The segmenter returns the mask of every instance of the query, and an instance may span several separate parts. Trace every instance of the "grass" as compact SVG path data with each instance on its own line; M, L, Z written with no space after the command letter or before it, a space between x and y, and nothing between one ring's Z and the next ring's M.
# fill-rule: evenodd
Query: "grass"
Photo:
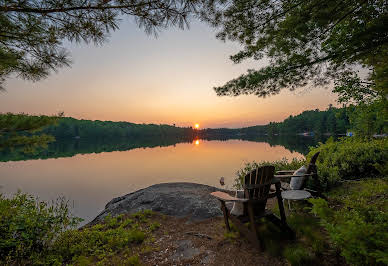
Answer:
M159 227L154 223L148 223L153 212L147 211L143 211L126 217L122 215L115 217L107 216L103 223L99 224L79 230L69 230L65 232L58 238L53 247L54 254L60 254L63 262L68 263L83 264L89 262L103 265L113 263L117 260L123 260L124 265L136 265L140 264L138 255L136 252L146 239L150 237L150 233Z

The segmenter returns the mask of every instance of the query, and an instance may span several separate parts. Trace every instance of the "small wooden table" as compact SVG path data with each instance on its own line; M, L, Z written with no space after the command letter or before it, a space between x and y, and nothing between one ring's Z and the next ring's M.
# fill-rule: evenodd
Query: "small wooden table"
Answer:
M291 206L290 201L293 200L295 201L300 200L304 200L309 198L312 196L311 193L305 190L286 190L288 191L283 191L281 194L283 201L286 200L288 201L288 205L290 212L291 210Z

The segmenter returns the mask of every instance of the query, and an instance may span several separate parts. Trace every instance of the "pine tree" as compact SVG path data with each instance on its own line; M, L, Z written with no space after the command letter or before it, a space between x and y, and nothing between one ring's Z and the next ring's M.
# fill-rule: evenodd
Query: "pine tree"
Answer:
M148 33L156 33L160 30L172 26L177 26L184 28L187 24L187 18L194 9L194 5L197 0L69 0L65 1L59 0L42 1L38 0L0 0L0 89L6 78L13 74L22 78L36 81L47 76L51 71L55 71L62 67L70 65L69 54L63 46L64 41L93 43L100 44L104 42L112 31L118 29L120 17L128 16L134 17L138 25Z
M207 8L202 14L203 18L219 29L218 38L239 42L244 48L230 58L236 63L249 59L268 59L270 64L257 70L250 70L245 74L228 82L224 85L215 88L218 95L229 95L252 94L262 97L279 93L283 89L288 88L292 90L306 86L323 86L342 77L351 77L355 75L354 66L361 65L370 70L369 77L364 82L370 85L374 89L387 96L388 90L388 2L384 0L282 0L209 0Z

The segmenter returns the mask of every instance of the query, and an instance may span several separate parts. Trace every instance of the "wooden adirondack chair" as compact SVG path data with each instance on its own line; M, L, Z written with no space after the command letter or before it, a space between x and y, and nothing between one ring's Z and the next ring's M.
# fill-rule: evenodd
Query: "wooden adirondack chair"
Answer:
M297 170L294 170L277 171L275 177L281 180L289 181L293 176L296 177L305 177L303 184L301 189L305 190L311 193L312 196L316 197L320 197L326 199L326 198L322 193L323 191L322 186L319 180L317 170L316 162L320 152L316 152L312 157L307 168L306 174L296 176L292 174ZM313 189L306 188L307 180L311 177L313 181ZM285 186L281 187L283 191L290 190L290 188Z
M294 233L287 224L282 200L281 196L280 181L274 177L275 170L274 166L264 166L256 169L247 174L244 179L244 190L245 198L239 198L233 197L226 193L218 191L210 194L220 200L226 227L228 231L230 231L229 220L230 219L243 235L255 246L262 250L264 247L257 230L257 220L264 217L282 229L291 238L295 237ZM224 203L229 201L234 202L241 202L244 206L244 212L242 216L238 216L232 215ZM267 198L277 197L281 218L279 218L269 210L266 209ZM270 194L270 188L273 183L276 188L276 192ZM243 224L247 222L250 223L249 228Z

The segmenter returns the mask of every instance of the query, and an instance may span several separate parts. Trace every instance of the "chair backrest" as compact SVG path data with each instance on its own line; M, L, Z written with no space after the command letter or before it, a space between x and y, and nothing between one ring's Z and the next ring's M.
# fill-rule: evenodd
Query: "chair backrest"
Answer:
M306 174L316 173L317 169L316 166L316 162L318 157L320 153L321 152L318 152L314 154L311 159L307 169Z
M264 202L265 205L267 197L269 193L272 180L274 176L275 170L275 166L263 166L257 168L246 175L245 178L244 183L245 197L251 199L259 200Z
M314 188L320 190L322 189L318 178L316 162L320 152L318 152L313 155L307 168L306 174L313 174L312 176ZM309 178L306 178L303 183L303 186L301 187L305 187L307 182L307 179Z

